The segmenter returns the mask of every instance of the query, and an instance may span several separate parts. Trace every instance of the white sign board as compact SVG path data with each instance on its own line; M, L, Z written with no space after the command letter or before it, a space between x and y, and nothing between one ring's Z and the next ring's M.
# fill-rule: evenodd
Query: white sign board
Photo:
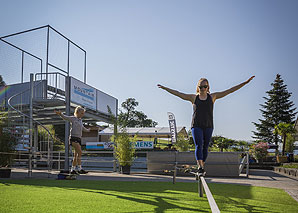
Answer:
M105 114L109 114L108 107L110 108L113 115L116 116L117 104L117 99L109 95L108 95L101 91L97 90L97 111L101 112Z
M86 149L89 150L112 150L113 148L113 142L86 142Z
M71 76L71 81L70 98L71 102L73 102L90 109L96 110L96 89L72 77Z

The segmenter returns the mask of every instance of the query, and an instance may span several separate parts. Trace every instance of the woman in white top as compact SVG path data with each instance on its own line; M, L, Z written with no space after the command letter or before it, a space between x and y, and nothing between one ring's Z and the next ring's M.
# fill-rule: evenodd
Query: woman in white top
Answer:
M64 115L61 111L56 111L54 112L58 115L63 119L68 121L71 122L70 138L69 140L71 144L74 148L75 149L74 156L71 169L71 174L84 174L88 173L86 171L82 169L81 162L81 154L82 156L81 143L82 131L87 132L91 131L83 126L82 117L83 117L85 113L85 109L79 106L75 108L74 116L68 116ZM76 167L78 167L78 172L76 171Z

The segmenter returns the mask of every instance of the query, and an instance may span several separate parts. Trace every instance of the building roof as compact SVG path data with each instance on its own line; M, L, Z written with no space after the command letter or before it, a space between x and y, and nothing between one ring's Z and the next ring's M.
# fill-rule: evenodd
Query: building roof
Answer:
M157 136L159 138L168 138L171 136L169 127L144 127L140 128L126 128L126 132L130 135L137 135L141 137L153 137ZM113 127L109 127L99 132L99 135L105 135L110 136L114 134L114 129ZM187 136L187 132L185 128L186 127L177 127L177 132L178 134L182 134L185 136Z

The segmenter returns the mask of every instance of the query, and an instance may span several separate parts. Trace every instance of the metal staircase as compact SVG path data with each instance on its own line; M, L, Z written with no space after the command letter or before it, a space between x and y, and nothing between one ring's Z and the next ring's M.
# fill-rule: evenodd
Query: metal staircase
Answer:
M36 105L33 104L33 100L40 94L40 84L44 81L34 82L32 73L31 75L30 87L26 90L23 91L12 96L8 99L8 119L9 123L8 128L17 140L17 149L22 151L27 150L28 159L29 175L30 177L32 174L32 166L36 168L37 166L36 162L37 156L44 158L41 151L42 146L38 146L40 141L48 141L47 154L47 167L49 171L52 170L53 158L52 154L53 148L53 142L55 137L42 123L35 119L38 115L38 109L36 109ZM39 136L38 125L45 130L46 134L40 135Z

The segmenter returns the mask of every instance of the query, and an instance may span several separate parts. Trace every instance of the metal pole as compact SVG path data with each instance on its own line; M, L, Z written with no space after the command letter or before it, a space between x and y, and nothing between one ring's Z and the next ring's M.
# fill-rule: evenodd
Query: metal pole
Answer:
M48 177L50 177L50 173L51 169L50 164L50 157L51 153L50 146L50 138L49 133L47 137L48 152L47 160L48 172Z
M34 161L34 168L37 168L36 153L36 151L38 147L38 128L37 124L34 124L34 153L33 157Z
M48 78L47 73L48 75L48 70L49 56L49 29L50 29L48 25L47 34L47 46L46 61L46 85L48 85ZM47 91L45 92L47 93ZM46 95L47 98L47 94Z
M40 61L41 63L40 67L41 65L41 75L43 72L43 68L42 64L43 66L42 60ZM42 81L42 76L41 79Z
M199 197L203 197L203 186L201 180L200 176L199 178L198 176L198 187Z
M73 42L61 33L52 27L48 25L49 29L50 28L55 32L67 40L71 42L71 44L72 44L83 51L86 51L84 49L79 46L75 43Z
M23 79L24 69L24 51L22 51L22 71L21 69L22 74L21 79L21 83L23 83Z
M60 159L61 161L61 154L59 150L58 155L58 169L60 172L60 165L61 167L60 163L61 165Z
M113 162L113 172L116 172L117 170L117 163L115 149L114 147L113 152L113 159L114 157ZM115 122L114 127L114 134L117 138L117 125ZM114 144L116 139L114 136Z
M118 132L117 128L117 124L118 108L118 100L116 100L116 110L115 115L116 113L115 117L114 126L114 134L117 138L117 130ZM115 149L113 149L113 155L114 161L113 172L116 172L117 164ZM114 144L115 142L115 136L114 138Z
M70 67L69 63L70 59L70 43L68 39L68 50L67 69L67 75L65 78L65 93L66 111L66 115L70 116L70 78L69 73ZM67 120L65 123L65 157L64 166L64 170L67 171L69 170L69 144L70 124Z
M70 42L68 39L68 52L67 65L67 74L69 77L70 63Z
M42 59L28 52L23 49L16 46L7 41L2 39L1 37L0 40L1 41L21 51L22 51L27 54L41 61L42 61Z
M67 120L65 123L65 161L64 168L67 172L69 169L69 140L70 128L70 124ZM65 92L66 110L66 115L70 116L70 78L71 77L67 76L65 78Z
M85 50L85 54L84 67L84 83L86 83L86 52Z
M174 170L173 179L173 184L177 183L176 182L177 171L177 167L175 166Z
M29 30L23 31L16 33L8 35L1 37L1 39L7 38L13 36L25 33L37 30L50 26L48 25L44 25L46 26L37 27L39 28L34 28Z
M33 91L34 83L33 78L34 76L31 72L30 77L30 94L29 98L30 114L29 128L30 142L29 156L28 169L28 176L31 177L32 177L32 157L33 135L33 116Z
M249 175L249 153L247 153L247 157L246 170L246 176L248 179Z

